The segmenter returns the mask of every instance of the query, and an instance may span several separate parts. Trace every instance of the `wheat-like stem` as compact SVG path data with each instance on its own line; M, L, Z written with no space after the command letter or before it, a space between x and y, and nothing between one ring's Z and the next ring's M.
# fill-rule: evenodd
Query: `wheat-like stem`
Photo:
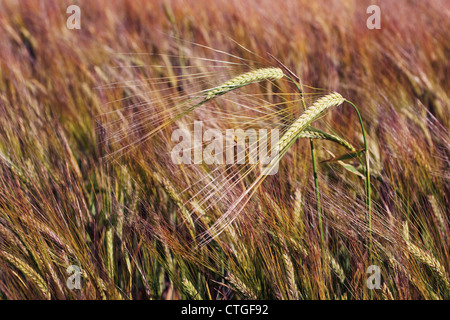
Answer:
M365 158L365 182L364 180L365 185L366 199L365 198L368 213L367 214L368 226L369 232L369 241L368 239L370 260L373 260L372 251L372 220L371 197L371 188L370 161L369 157L370 157L367 140L365 127L364 126L361 115L358 109L355 104L348 100L344 100L352 106L358 117L358 121L359 121L363 138Z

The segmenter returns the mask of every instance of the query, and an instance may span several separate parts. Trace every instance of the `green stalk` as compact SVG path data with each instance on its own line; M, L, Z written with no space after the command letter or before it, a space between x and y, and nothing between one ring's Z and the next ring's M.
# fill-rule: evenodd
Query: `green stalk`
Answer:
M325 253L325 238L323 230L322 214L321 209L320 194L318 177L317 170L317 163L315 155L314 144L313 140L310 138L311 154L313 169L313 173L315 188L316 199L317 203L317 207L319 222L319 226L323 252ZM302 96L302 103L305 111L307 109L303 94L303 86L300 78L298 83L288 76L287 78L292 81L299 91Z
M365 201L367 206L368 214L369 238L369 252L372 261L372 225L371 202L371 193L370 174L369 155L367 142L365 130L364 125L362 121L362 118L358 109L350 100L344 100L352 106L357 113L362 132L364 145L365 163L365 189L366 197Z
M319 183L318 179L317 168L317 164L315 154L314 143L312 139L310 139L311 154L313 170L313 174L315 187L315 191L317 204L318 217L319 221L319 230L321 238L321 247L323 256L324 258L326 253L325 238L323 228L322 215L320 197ZM300 77L298 83L288 76L287 78L292 81L297 88L301 95L302 99L302 103L305 111L307 108L304 98L303 92L303 87Z
M322 244L322 248L324 251L325 247L325 239L323 230L323 226L321 210L320 194L318 178L317 169L317 163L315 155L314 144L312 140L310 138L311 153L313 169L313 174L315 186L316 199L317 203L317 207L319 222L319 226Z

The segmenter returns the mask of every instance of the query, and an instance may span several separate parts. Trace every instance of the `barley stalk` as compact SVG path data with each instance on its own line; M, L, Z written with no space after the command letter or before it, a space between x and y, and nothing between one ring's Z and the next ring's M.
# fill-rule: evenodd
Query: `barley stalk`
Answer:
M209 90L205 94L205 100L209 100L213 98L224 94L237 88L253 83L260 82L266 80L276 80L281 79L284 75L283 71L279 68L263 68L248 72L240 75L227 81L219 86Z

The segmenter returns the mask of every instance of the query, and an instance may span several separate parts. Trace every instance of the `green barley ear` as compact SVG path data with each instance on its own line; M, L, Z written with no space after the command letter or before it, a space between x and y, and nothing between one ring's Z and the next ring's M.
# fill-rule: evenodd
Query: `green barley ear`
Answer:
M248 84L260 82L266 80L277 80L281 79L284 75L283 71L279 68L263 68L248 72L240 75L227 81L219 86L209 90L205 94L205 100L209 100L213 98L224 94L235 89L248 85Z
M182 281L183 288L190 297L195 300L202 300L198 292L194 286L190 281L185 278Z
M210 89L206 91L203 95L203 100L196 104L190 107L175 118L178 119L187 114L198 107L204 104L210 100L216 97L224 94L241 87L254 83L260 82L266 80L277 80L281 79L284 75L283 71L279 68L269 67L271 68L263 68L248 72L235 77L216 87ZM152 132L156 132L159 127Z

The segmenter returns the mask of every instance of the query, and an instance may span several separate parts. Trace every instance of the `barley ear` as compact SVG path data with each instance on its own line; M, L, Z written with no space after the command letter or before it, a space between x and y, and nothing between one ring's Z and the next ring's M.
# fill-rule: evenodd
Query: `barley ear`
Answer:
M183 287L186 292L192 299L197 300L201 300L201 298L198 292L190 281L185 278L184 278L182 282Z
M300 293L297 286L295 279L295 271L293 263L291 259L289 251L286 243L284 239L285 238L281 238L282 247L283 251L283 260L284 260L286 276L287 280L287 284L289 299L292 300L299 300L300 298Z
M349 150L353 152L357 150L347 141L339 136L324 132L318 129L317 129L310 127L302 131L298 136L299 138L327 140L332 141L341 145Z
M409 240L409 234L408 225L405 221L403 231L403 236L406 243L408 252L416 259L423 264L428 265L431 270L435 272L438 277L445 286L446 288L450 289L450 284L448 276L446 271L439 261L435 258L429 253L423 250Z
M266 80L277 80L281 79L284 75L283 71L279 68L262 68L249 72L245 73L233 78L218 86L209 90L205 94L205 100L209 100L213 98L224 94L237 88L245 86L252 83L260 82Z
M257 298L255 294L239 279L232 274L229 274L226 278L227 282L228 280L232 286L238 291L242 294L248 299L252 300L256 300Z
M306 110L288 129L285 134L281 137L278 143L278 149L282 155L289 146L293 143L300 133L306 129L309 124L313 121L324 111L334 106L338 106L342 104L345 100L339 93L334 92L319 99L314 102L313 105Z
M52 298L48 289L47 285L42 277L31 267L27 263L16 257L4 251L0 251L0 256L2 256L9 262L17 268L24 274L26 278L35 283L44 296L48 299Z

